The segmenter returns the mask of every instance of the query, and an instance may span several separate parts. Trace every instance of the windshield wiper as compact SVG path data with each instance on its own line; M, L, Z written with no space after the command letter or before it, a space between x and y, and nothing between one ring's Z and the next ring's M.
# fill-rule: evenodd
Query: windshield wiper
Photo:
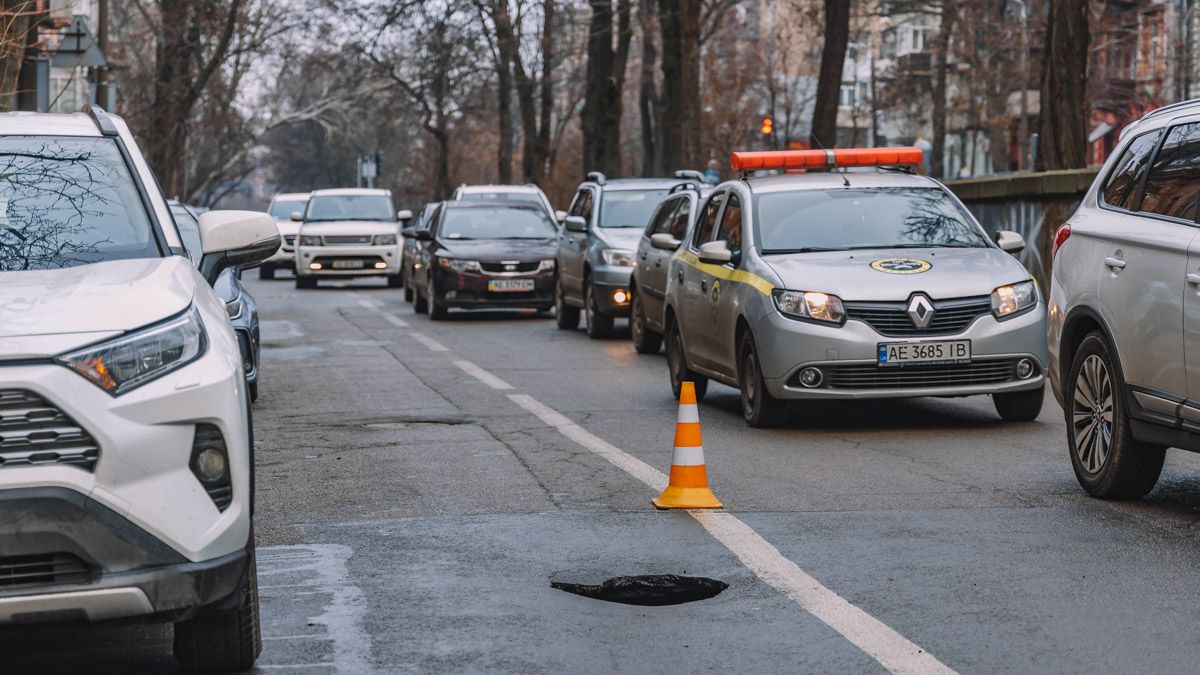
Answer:
M769 249L761 251L763 255L784 254L790 254L816 252L823 252L848 250L844 248L811 246L813 247L806 247L783 249Z
M640 229L644 227L644 225L625 224L627 225L602 225L601 227L605 229L633 229L635 228Z

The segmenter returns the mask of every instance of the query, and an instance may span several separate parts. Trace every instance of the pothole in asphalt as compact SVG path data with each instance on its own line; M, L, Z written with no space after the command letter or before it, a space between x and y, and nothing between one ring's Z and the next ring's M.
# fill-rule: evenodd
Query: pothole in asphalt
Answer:
M551 581L551 587L581 596L605 601L631 605L652 606L677 605L712 598L728 588L727 583L712 578L672 575L637 575L611 578L598 585L579 584Z

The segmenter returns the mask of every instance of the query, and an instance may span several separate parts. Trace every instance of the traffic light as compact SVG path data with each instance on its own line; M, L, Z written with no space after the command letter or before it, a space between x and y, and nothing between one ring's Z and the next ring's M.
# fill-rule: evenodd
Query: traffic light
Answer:
M773 118L769 117L764 117L762 121L761 132L763 136L770 137L773 133Z

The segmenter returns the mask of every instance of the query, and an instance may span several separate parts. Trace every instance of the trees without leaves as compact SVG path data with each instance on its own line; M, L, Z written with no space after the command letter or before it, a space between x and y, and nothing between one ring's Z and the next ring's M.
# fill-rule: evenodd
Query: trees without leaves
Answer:
M846 51L849 38L850 0L824 0L824 38L811 134L814 147L834 148L837 143L837 115Z

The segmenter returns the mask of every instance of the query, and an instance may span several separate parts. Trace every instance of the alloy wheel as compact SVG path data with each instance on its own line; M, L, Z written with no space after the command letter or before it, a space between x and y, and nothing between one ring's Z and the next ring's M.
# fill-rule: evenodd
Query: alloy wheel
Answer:
M741 373L743 394L742 401L744 410L747 416L753 414L758 398L758 389L759 377L755 355L752 349L745 349Z
M1091 355L1086 358L1079 371L1074 388L1071 420L1076 452L1084 470L1091 474L1098 473L1107 462L1113 439L1113 423L1114 395L1110 376L1105 362L1098 355Z
M641 305L640 294L634 293L632 300L632 317L630 321L630 328L633 342L640 345L644 336L644 321L643 310Z

